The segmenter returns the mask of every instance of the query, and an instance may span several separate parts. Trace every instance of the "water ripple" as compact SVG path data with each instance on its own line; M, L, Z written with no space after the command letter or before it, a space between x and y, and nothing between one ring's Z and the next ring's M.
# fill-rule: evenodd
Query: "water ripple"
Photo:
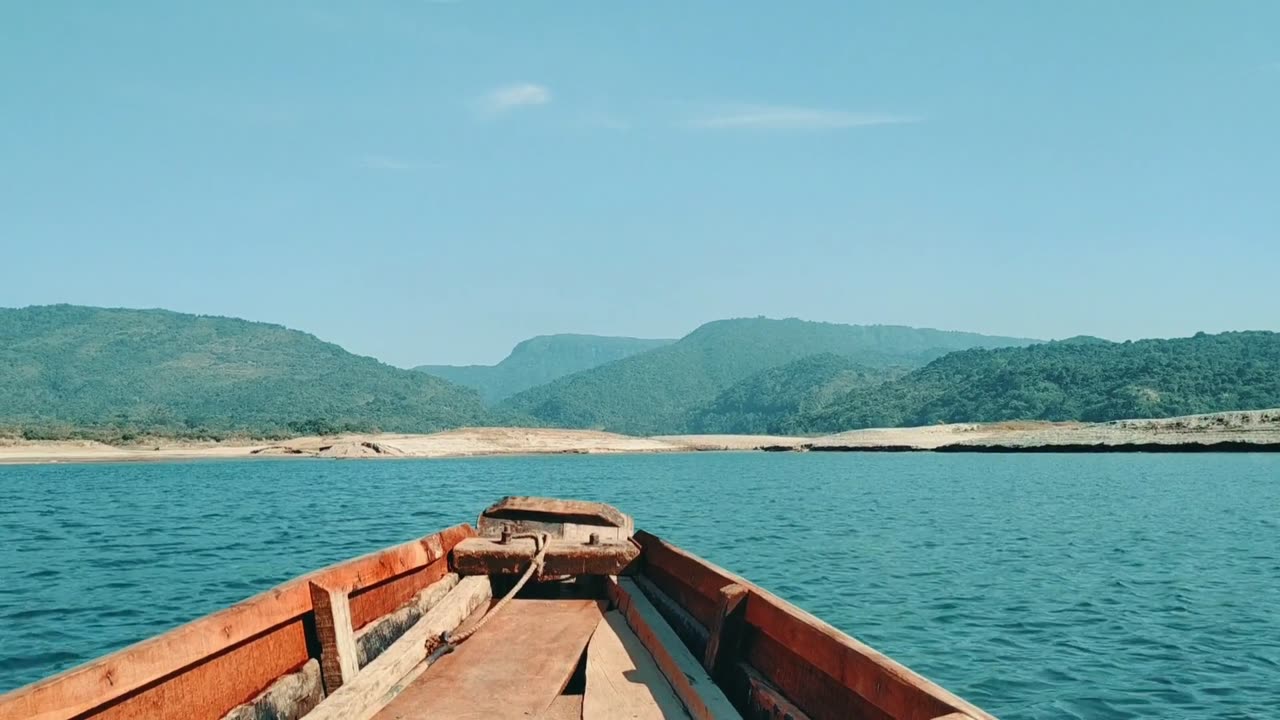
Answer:
M1271 716L1280 703L1280 457L1236 455L1157 456L1050 456L704 454L677 456L482 458L468 460L343 462L271 461L0 468L0 692L197 618L309 570L469 519L502 494L547 494L611 501L636 516L639 525L743 574L1004 718L1235 718Z

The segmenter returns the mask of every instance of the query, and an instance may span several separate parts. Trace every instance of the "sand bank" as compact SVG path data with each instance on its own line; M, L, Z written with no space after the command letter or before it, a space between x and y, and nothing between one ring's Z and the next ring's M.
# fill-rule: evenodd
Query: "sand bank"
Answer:
M466 428L431 434L350 434L326 437L303 437L277 442L239 442L205 443L160 440L137 445L117 446L85 441L34 441L0 440L0 463L51 463L155 461L212 458L304 457L325 458L428 458L526 454L588 454L682 452L713 450L753 450L776 442L800 443L806 438L774 438L763 436L709 436L637 437L597 431L529 428Z
M1007 422L980 424L952 424L907 428L857 430L808 440L800 444L797 449L819 451L898 450L930 450L960 452L1023 452L1074 451L1097 452L1229 450L1244 451L1280 450L1280 409L1273 410L1228 412L1161 419L1124 420L1102 423Z
M327 437L302 437L274 443L159 441L121 447L86 441L29 441L0 439L0 464L158 461L196 459L286 457L337 458L428 458L528 454L583 454L774 450L800 451L1093 452L1222 450L1227 451L1280 450L1280 409L1276 410L1219 413L1155 420L1125 420L1106 423L1013 422L857 430L820 437L790 437L759 435L683 435L639 437L597 431L529 428L466 428L431 434L350 434Z

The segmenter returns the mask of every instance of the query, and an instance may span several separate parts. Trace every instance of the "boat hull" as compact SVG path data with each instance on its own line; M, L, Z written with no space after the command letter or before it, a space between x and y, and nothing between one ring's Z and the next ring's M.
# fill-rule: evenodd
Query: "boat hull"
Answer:
M565 522L554 552L597 559L610 546L627 553L622 561L561 563L555 567L583 572L577 577L537 577L523 590L516 581L520 558L503 556L492 572L470 552L460 567L452 551L459 547L512 547L496 537L480 542L475 528L466 523L307 575L169 632L0 697L0 720L70 720L74 718L222 720L370 717L394 692L379 689L406 687L414 674L429 673L450 633L500 611L488 609L505 592L522 599L569 592L596 601L613 624L597 632L630 626L691 717L831 718L986 720L992 716L826 623L756 585L648 533L629 529L606 514L594 520L579 512ZM553 515L539 515L523 524L554 534L558 529ZM557 703L557 707L591 707L590 697ZM482 514L480 525L491 531L498 527ZM582 552L567 546L581 541Z

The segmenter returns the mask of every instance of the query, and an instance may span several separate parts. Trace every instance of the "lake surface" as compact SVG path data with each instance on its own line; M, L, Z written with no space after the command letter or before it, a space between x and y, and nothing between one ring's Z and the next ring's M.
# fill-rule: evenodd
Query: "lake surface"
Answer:
M0 691L14 688L188 621L315 568L466 521L503 494L543 494L609 501L636 517L638 525L763 585L1003 718L1238 718L1271 716L1280 706L1280 455L1089 455L757 454L574 456L395 461L270 460L119 465L0 466Z

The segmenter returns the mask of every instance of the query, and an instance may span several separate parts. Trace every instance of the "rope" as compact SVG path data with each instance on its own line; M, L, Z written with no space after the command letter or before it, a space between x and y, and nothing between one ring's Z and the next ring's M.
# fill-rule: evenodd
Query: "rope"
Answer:
M451 652L453 648L477 632L491 618L495 615L520 591L530 578L536 574L541 577L550 536L546 533L535 534L534 533L512 535L510 539L533 539L535 551L529 566L521 577L507 594L485 614L482 618L469 628L455 635L447 631L442 636L445 646L444 652Z

